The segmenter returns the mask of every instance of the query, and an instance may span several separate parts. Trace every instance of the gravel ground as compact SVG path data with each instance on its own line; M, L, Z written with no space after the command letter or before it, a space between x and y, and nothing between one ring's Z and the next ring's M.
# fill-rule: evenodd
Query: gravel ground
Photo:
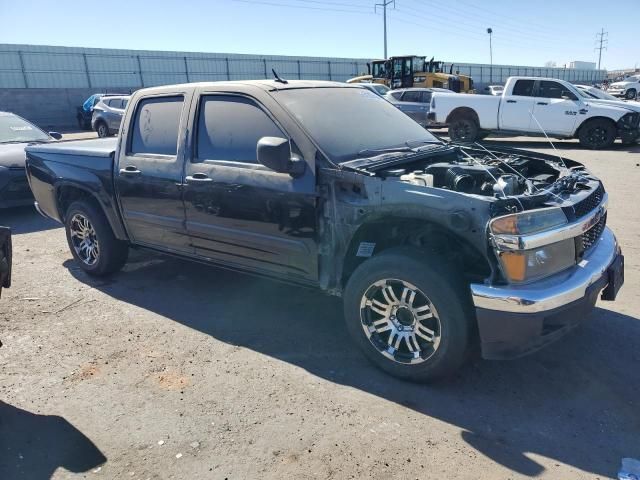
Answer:
M86 276L72 261L61 228L27 208L0 213L0 223L14 227L14 285L0 300L0 456L0 479L96 478L177 479L399 478L403 479L614 478L622 457L640 457L640 272L640 217L634 199L640 184L640 149L620 146L606 152L583 151L572 141L556 143L565 156L582 161L604 180L610 194L609 225L613 227L626 253L626 283L616 303L602 302L580 329L540 352L513 362L491 362L472 359L454 378L432 385L415 385L396 380L374 369L351 345L342 321L340 301L317 293L173 259L134 252L124 272L104 281ZM549 152L544 141L519 138L487 141Z

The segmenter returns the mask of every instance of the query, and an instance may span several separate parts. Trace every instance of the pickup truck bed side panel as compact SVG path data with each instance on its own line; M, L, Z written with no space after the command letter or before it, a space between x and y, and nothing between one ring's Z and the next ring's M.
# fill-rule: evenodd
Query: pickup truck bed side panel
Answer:
M88 193L100 204L117 238L124 240L128 239L116 205L114 204L115 194L112 179L113 158L101 156L69 155L60 154L35 147L27 147L27 170L30 184L35 196L38 200L40 210L48 216L63 223L64 211L60 211L58 196L61 190L66 187L73 187Z
M482 129L493 130L498 129L498 113L501 97L484 95L470 95L442 93L438 92L434 94L436 105L436 110L437 115L436 120L437 123L446 123L449 116L455 113L457 108L463 108L470 109L476 112ZM464 96L464 106L460 105L460 98ZM439 112L447 112L445 116L441 116Z

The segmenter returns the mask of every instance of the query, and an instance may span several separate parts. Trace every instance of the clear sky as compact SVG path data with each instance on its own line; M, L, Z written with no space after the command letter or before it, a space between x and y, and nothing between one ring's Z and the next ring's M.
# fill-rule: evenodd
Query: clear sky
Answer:
M381 10L374 12L374 4L383 0L109 0L101 2L84 0L0 0L0 43L16 43L159 50L375 58L383 57L383 22ZM597 61L596 34L602 28L608 32L608 50L603 52L602 67L612 69L640 66L640 0L620 0L609 2L591 0L535 1L507 0L396 0L395 7L389 6L388 25L389 55L416 54L461 62L489 63L488 26L493 29L493 64L514 64L540 66L551 60L560 66L572 60Z

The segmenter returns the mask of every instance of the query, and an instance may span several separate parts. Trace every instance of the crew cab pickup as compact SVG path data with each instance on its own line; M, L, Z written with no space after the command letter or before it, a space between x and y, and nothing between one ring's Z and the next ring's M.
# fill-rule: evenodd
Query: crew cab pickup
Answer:
M640 114L627 107L593 102L581 95L573 85L565 81L548 78L524 77L509 77L501 96L483 96L436 93L432 96L429 119L437 123L446 123L449 128L449 136L454 142L473 143L493 132L531 136L547 135L556 138L578 138L581 145L593 149L608 148L619 137L623 143L634 143L640 134Z
M399 377L424 381L449 373L461 365L470 346L479 340L485 358L510 358L533 351L575 327L593 307L601 291L603 299L613 300L623 280L623 258L615 237L606 225L607 195L601 182L577 162L520 150L457 146L440 141L380 96L357 86L330 82L278 81L220 82L157 87L136 91L128 104L118 137L26 147L28 176L40 213L64 224L71 255L89 275L107 275L123 267L130 247L142 248L319 289L343 297L345 322L354 341L377 366ZM253 299L258 316L262 302L258 293Z

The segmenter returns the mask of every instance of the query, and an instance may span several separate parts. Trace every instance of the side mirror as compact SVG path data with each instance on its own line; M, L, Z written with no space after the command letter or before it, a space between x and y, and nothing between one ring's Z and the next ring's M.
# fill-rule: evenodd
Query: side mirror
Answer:
M301 158L292 155L290 143L288 139L277 137L262 137L257 144L257 159L259 163L274 171L281 173L287 173L296 178L302 175L305 170L306 164Z
M47 134L56 140L61 140L62 138L62 134L58 132L52 131Z
M7 227L0 227L0 295L1 297L2 288L9 288L11 284L12 251L11 236L11 230Z

